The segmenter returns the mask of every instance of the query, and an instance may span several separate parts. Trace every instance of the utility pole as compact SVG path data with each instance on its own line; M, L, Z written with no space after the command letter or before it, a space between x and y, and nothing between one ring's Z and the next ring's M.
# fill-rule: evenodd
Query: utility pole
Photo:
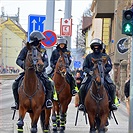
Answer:
M78 48L78 38L79 40L78 35L79 37L78 31L79 25L77 23L77 33L76 44L76 48Z
M70 19L71 17L72 4L72 0L65 0L65 9L64 18L66 19ZM68 48L70 51L71 47L71 36L65 36L66 40L67 38L68 44Z
M130 80L130 109L129 122L129 133L133 133L133 36L132 34L132 38L131 51L131 61L130 72L131 70L130 75L131 79Z
M55 0L47 0L46 9L46 17L45 30L50 30L54 31L54 19L55 5ZM50 59L52 52L53 48L47 48L47 52L49 61L50 63ZM47 70L50 70L50 67L48 67Z

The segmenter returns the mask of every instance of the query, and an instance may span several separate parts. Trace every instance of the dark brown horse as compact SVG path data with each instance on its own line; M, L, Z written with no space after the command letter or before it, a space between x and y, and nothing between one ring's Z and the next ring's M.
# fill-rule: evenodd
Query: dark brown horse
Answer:
M56 64L55 70L54 73L53 80L55 84L55 86L57 93L58 99L57 103L55 100L54 103L52 116L53 126L53 132L57 133L57 126L60 130L60 133L64 133L66 121L67 113L66 115L68 107L68 106L71 101L72 97L71 90L70 91L70 86L67 81L66 79L67 67L68 60L67 55L66 55L61 52L60 51L60 56Z
M28 43L27 42L27 47L28 51L27 56L25 62L25 73L24 78L20 86L19 91L19 117L17 125L18 125L18 133L20 132L22 133L23 131L24 119L26 112L28 112L30 116L31 120L31 133L37 133L37 126L38 120L40 115L43 110L45 110L45 113L43 112L42 114L46 114L44 115L46 116L42 115L41 120L43 120L45 121L42 121L43 133L48 132L49 124L49 119L51 112L51 110L45 109L44 105L45 101L45 96L44 89L42 83L39 79L36 73L36 72L40 72L43 70L44 66L44 64L41 57L41 53L38 51L36 47L32 46ZM45 119L43 118L44 116L45 118Z
M85 98L85 105L86 111L88 115L90 126L90 133L95 133L97 128L98 132L99 133L105 133L105 128L104 128L106 124L109 114L109 109L108 96L104 86L104 67L107 61L107 59L105 58L100 59L96 59L92 58L92 61L94 64L93 72L92 83L87 94Z

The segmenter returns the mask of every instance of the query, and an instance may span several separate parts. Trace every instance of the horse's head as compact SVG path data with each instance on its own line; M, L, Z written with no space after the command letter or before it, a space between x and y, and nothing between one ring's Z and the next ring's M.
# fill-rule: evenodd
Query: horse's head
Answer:
M66 54L64 54L61 50L60 52L60 56L56 64L56 68L55 68L57 73L58 73L63 77L67 76L66 75L68 63L68 58Z
M27 54L25 67L28 69L34 69L34 70L39 72L43 71L44 67L44 63L43 63L41 54L42 54L38 49L37 47L30 45L32 44L27 43L27 46L26 44L28 51L28 53Z
M94 64L93 69L93 78L97 86L100 86L104 84L104 68L107 61L107 58L105 57L100 58L102 59L96 59L92 58L92 63Z

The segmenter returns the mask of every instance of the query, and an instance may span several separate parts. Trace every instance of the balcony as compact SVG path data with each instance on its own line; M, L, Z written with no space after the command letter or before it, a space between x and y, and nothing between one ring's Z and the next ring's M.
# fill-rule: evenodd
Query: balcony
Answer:
M97 0L95 8L95 17L98 18L109 18L113 17L115 8L115 0Z

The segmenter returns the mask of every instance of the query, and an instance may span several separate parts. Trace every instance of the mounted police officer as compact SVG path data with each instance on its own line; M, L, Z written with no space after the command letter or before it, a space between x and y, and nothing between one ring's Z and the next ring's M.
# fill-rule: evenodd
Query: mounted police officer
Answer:
M85 87L88 82L89 82L89 86L91 85L93 72L93 64L91 60L91 58L93 58L98 59L103 57L103 56L108 58L106 59L108 59L106 64L105 67L104 74L105 72L105 78L104 82L105 81L104 85L109 94L110 104L109 103L110 107L110 110L117 110L117 108L114 103L115 95L116 88L111 79L109 73L111 71L112 67L112 65L110 57L105 53L103 53L103 42L99 39L96 38L94 39L90 42L90 46L93 51L93 52L87 55L84 61L83 66L83 71L87 74L83 80L82 83L79 93L80 99L79 110L84 110L84 99L87 92L86 87Z
M67 72L67 78L69 81L70 86L71 86L72 93L73 97L78 91L78 89L76 85L76 82L71 72L69 67L71 63L71 55L69 50L67 50L67 40L64 38L59 38L57 42L57 47L56 48L52 53L50 60L50 65L52 69L52 72L54 72L55 67L59 57L60 57L59 51L61 51L67 55L68 61L69 61L67 67L68 65Z
M48 57L46 51L47 50L41 47L43 45L40 42L45 39L45 37L41 32L37 31L33 31L30 35L30 42L26 42L29 43L34 46L36 46L39 51L42 52L42 59L44 63L44 68L43 72L39 73L40 72L36 72L38 76L41 80L44 85L45 85L46 89L46 106L47 108L51 108L53 105L51 98L52 100L52 98L54 87L52 83L49 79L45 71L45 69L48 65ZM19 81L21 80L25 73L23 72L22 72L19 77L15 80L12 86L13 93L15 101L15 106L12 106L11 109L18 109L19 107L19 102L18 89ZM20 51L20 52L17 58L16 63L19 66L23 69L25 69L25 61L27 54L28 50L26 46Z

